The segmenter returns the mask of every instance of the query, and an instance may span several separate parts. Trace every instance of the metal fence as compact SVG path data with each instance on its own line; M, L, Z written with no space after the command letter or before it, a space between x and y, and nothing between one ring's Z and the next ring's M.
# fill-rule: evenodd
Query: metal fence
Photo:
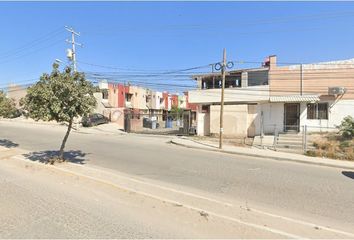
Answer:
M320 126L305 125L297 126L288 126L273 124L267 125L261 125L260 128L259 140L254 143L262 148L269 148L275 150L283 150L287 148L295 152L301 152L305 153L310 150L314 150L314 142L319 139L321 139L321 136L326 135L329 133L338 133L338 129L334 127Z

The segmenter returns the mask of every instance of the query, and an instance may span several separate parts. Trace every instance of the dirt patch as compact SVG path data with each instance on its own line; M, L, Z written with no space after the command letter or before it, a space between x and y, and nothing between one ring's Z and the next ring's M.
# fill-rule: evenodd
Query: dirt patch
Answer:
M321 157L354 161L354 139L345 139L340 135L336 133L325 133L321 134L311 134L311 140L315 149L307 151L306 155L310 156Z

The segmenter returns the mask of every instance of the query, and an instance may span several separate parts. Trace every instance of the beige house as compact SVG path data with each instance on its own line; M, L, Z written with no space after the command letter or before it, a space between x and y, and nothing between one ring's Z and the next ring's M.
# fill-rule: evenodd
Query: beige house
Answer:
M285 132L289 131L300 132L306 125L309 131L327 130L334 129L342 120L345 116L350 115L354 116L354 59L310 64L278 66L276 56L270 56L262 67L250 69L242 69L231 71L227 74L225 83L224 130L225 136L240 137L251 137L265 133ZM198 104L197 117L197 134L202 135L217 135L219 131L221 80L220 73L192 76L198 83L199 90L189 91L189 102Z

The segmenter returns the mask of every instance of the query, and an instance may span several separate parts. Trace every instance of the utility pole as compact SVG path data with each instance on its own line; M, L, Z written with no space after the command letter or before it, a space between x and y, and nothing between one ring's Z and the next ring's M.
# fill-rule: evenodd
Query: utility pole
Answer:
M71 55L71 57L69 57L71 60L73 64L73 68L74 72L77 72L76 55L76 45L82 47L82 44L75 42L75 35L78 36L80 36L80 33L76 32L73 28L66 26L65 25L65 29L69 32L71 33L71 40L66 40L66 42L72 44Z
M221 68L222 78L222 82L221 97L220 114L220 124L219 141L219 149L222 149L223 137L223 119L224 101L224 95L225 83L225 79L226 71L225 73L226 67L226 50L224 47L223 52L223 59Z
M229 69L233 67L234 66L234 62L227 62L226 57L226 50L224 47L223 52L223 61L215 64L213 64L213 68L218 71L221 70L222 80L221 92L220 111L220 123L219 142L219 148L222 149L223 133L223 120L224 100L224 94L226 73L226 69Z
M303 95L303 64L300 64L300 95Z

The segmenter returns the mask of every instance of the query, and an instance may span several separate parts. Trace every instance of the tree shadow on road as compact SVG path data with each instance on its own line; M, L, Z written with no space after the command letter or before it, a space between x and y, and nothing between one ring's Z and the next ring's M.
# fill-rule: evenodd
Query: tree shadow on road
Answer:
M354 172L350 171L342 171L342 173L343 175L352 179L354 179Z
M33 161L37 161L43 163L47 163L45 164L51 163L51 160L59 155L59 151L40 151L36 152L32 152L27 154L22 155L26 158ZM84 158L87 154L79 150L73 150L69 151L64 152L64 158L66 162L68 162L80 164L85 164L85 160L86 162L88 160Z
M1 146L8 148L12 148L17 147L20 145L16 143L15 143L10 140L4 139L0 139L0 146Z

